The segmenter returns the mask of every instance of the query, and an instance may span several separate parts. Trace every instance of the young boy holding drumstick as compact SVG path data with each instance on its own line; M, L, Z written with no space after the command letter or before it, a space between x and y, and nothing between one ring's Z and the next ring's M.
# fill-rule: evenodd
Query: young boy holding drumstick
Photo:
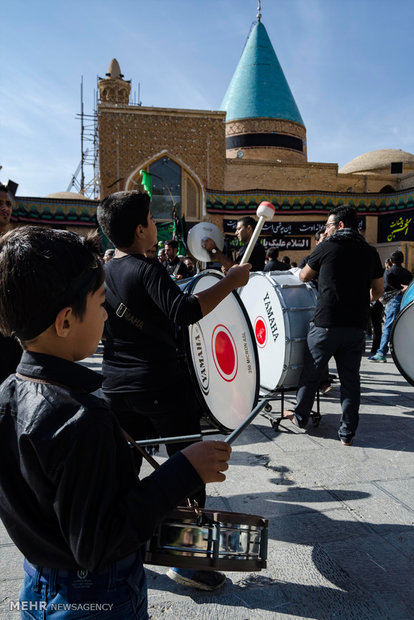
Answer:
M19 599L23 618L85 618L93 611L93 618L148 619L145 581L140 548L167 513L205 483L224 480L231 448L222 441L197 442L178 453L141 482L137 479L128 447L118 423L106 403L91 394L100 386L100 376L75 362L92 354L97 347L106 317L103 272L95 244L70 232L26 226L8 233L0 240L0 329L7 335L16 335L25 349L17 371L0 386L0 515L11 538L24 555L25 579Z

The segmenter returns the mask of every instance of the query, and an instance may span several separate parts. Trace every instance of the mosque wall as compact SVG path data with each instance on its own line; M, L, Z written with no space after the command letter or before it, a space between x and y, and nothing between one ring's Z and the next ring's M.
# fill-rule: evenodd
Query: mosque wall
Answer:
M279 161L283 163L303 163L307 161L306 138L306 128L296 122L279 119L259 118L250 118L233 121L226 124L226 138L246 134L276 134L293 138L298 139L302 142L303 147L303 151L299 151L295 149L271 147L244 147L231 149L227 149L226 154L227 158L234 158L243 154L243 159L258 159L264 161Z
M228 159L226 163L225 178L225 185L226 191L260 189L273 189L279 191L302 191L306 190L337 191L338 181L338 164L321 164L317 163L301 164L285 164L277 162L267 163L260 161L254 161L232 160Z
M159 153L166 151L170 157L179 159L198 176L204 186L216 186L220 188L224 187L225 145L225 113L219 112L184 110L101 104L98 110L99 148L101 184L101 198L112 192L124 189L127 180L133 172Z

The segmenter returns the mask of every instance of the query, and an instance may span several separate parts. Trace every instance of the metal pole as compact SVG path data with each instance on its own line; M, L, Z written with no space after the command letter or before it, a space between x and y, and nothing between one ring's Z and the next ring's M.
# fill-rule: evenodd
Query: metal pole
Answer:
M156 445L159 444L167 444L191 441L202 441L202 434L193 434L195 435L178 436L163 438L163 437L151 439L134 441L135 445L143 447ZM216 432L219 433L218 429Z
M258 404L252 411L246 419L223 441L231 445L234 441L245 429L257 416L267 403L271 399L264 399L258 403Z

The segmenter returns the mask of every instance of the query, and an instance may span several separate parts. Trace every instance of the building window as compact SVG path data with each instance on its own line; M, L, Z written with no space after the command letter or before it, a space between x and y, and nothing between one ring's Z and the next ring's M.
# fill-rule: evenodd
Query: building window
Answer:
M390 173L393 174L401 174L403 171L403 162L391 162L390 167Z
M201 215L202 192L199 183L188 171L173 160L166 156L163 156L144 168L152 175L152 194L151 211L154 217L157 221L164 220L168 221L172 219L173 201L175 205L177 214L180 218L183 216L190 221L199 220ZM135 187L141 183L141 178L138 176L139 182L133 181Z
M152 175L152 197L151 212L156 219L171 219L172 214L173 200L177 210L177 215L181 218L181 167L168 157L162 157L150 165L148 170Z

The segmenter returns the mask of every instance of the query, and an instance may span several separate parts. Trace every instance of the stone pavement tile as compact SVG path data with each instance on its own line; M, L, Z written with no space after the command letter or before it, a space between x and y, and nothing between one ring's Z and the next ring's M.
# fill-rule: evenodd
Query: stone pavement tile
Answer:
M153 620L164 618L176 619L185 615L192 620L198 618L207 620L224 618L245 620L289 618L318 618L327 620L334 617L367 620L387 618L376 603L375 598L362 591L352 579L326 555L321 547L312 548L296 545L277 549L269 557L269 568L257 573L230 572L226 574L228 581L224 588L216 592L208 593L182 587L170 582L159 567L151 567L148 574L149 596L149 610Z
M389 534L385 536L386 540L400 553L406 557L412 562L414 562L414 528L412 527L409 529L405 528L401 530L396 528Z
M333 562L320 545L305 546L294 544L287 547L273 547L269 555L267 572L275 584L279 584L287 602L282 608L276 609L278 613L275 617L331 619L335 617L360 619L386 618L377 605L374 597L368 595L359 587L357 582L339 566ZM257 575L253 575L250 579L253 585L256 578L261 580L263 572ZM239 576L239 580L235 580L236 586L243 582L244 578ZM267 587L264 597L269 593Z
M302 506L298 506L296 512L286 513L269 518L269 540L291 544L310 545L318 543L325 543L331 541L344 540L348 541L363 536L366 532L365 525L356 519L345 507L334 504L332 508L321 511L308 507L305 512Z
M10 618L17 620L18 616L18 612L10 609L10 604L18 601L20 591L23 580L24 571L23 570L23 556L10 541L0 545L0 620L7 620Z
M12 542L8 544L2 544L0 547L0 575L2 580L6 575L8 580L23 576L23 556Z
M375 531L383 536L387 533L403 529L402 525L411 529L414 523L414 511L405 500L403 491L407 491L407 497L408 501L414 502L414 491L409 492L406 481L394 481L377 481L369 484L357 483L334 490L335 495L346 504L355 516L371 527ZM351 504L347 498L346 494L353 491L361 493L361 498Z
M352 577L366 593L375 597L378 604L392 619L405 620L413 617L414 597L413 579L414 569L414 560L398 552L397 548L387 539L374 533L351 541L339 540L324 544L323 548L330 558Z
M402 480L383 480L378 482L379 487L389 494L390 498L404 506L408 507L413 511L411 520L411 524L414 525L414 478L412 477Z
M215 592L204 592L191 588L187 588L174 583L164 574L164 568L151 566L147 572L149 592L149 612L152 620L185 618L207 620L223 620L223 618L234 620L270 620L275 618L275 612L279 609L284 609L288 602L279 584L275 581L262 573L228 572L226 586Z
M0 546L4 544L6 544L10 543L10 538L1 520L0 521Z
M374 448L366 448L358 444L358 436L353 447L343 447L338 440L325 440L326 449L320 452L310 451L292 451L277 461L270 461L270 466L285 467L291 481L300 486L305 487L323 486L328 487L351 483L357 480L366 483L384 476L384 470L388 479L399 479L412 476L413 453L406 451L381 450Z
M19 594L23 580L23 576L22 578L10 579L0 581L0 620L18 620L19 616L19 612L10 606L15 605L19 599Z

